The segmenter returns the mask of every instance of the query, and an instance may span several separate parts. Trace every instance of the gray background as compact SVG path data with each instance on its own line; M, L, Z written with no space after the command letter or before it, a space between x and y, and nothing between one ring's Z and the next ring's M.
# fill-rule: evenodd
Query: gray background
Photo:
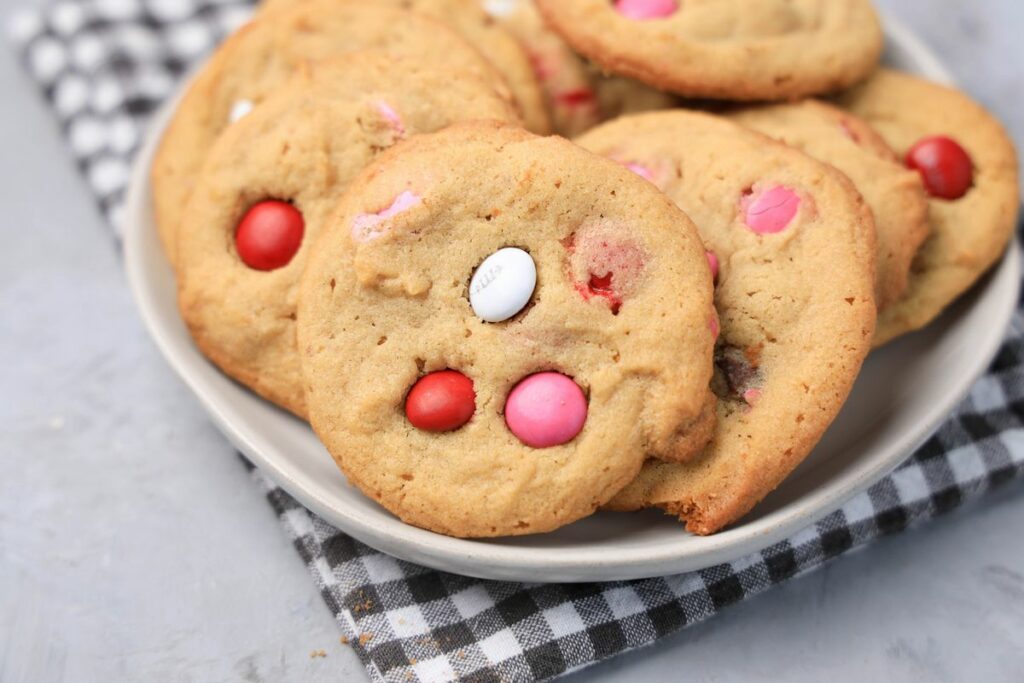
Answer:
M157 353L134 312L115 251L84 187L59 142L56 127L9 52L0 46L0 226L0 465L0 681L193 681L364 680L366 675L340 635L297 555L235 454ZM925 528L885 540L656 645L581 673L574 680L808 681L1021 680L1024 662L1024 486L1019 483ZM962 84L1010 125L1018 143L1024 141L1024 121L1018 109L1024 85L1024 4L1016 0L889 0L879 3L916 29L946 60ZM40 0L0 0L2 12Z

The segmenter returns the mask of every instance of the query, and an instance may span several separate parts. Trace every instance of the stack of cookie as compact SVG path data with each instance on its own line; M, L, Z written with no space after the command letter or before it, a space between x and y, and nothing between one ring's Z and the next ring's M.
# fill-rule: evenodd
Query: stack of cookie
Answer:
M929 323L997 260L1013 235L1018 203L1016 152L999 123L962 93L877 66L883 36L868 0L483 0L268 0L255 19L227 40L193 81L163 139L151 172L161 239L178 276L180 310L200 349L227 374L310 423L351 483L408 523L453 536L480 537L546 532L603 509L663 508L698 534L712 534L742 517L805 458L838 414L870 349Z

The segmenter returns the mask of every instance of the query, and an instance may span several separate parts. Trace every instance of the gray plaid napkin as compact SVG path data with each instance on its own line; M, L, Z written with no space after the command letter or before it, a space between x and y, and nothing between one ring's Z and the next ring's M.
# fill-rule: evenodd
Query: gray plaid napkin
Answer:
M550 679L657 640L733 604L887 534L896 533L956 507L999 484L1024 474L1024 321L1018 313L993 366L947 423L904 466L824 519L776 545L738 561L697 572L647 580L593 584L542 585L486 581L439 572L392 558L357 542L309 512L257 471L252 471L321 590L323 597L372 677L378 681L529 681ZM39 83L59 122L69 147L117 235L130 164L150 114L172 92L180 75L250 14L248 0L64 0L43 11L14 16L10 28L29 74Z

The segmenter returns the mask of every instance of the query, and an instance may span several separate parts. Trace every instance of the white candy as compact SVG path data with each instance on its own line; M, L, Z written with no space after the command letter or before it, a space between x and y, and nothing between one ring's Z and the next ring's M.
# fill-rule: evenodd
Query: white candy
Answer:
M516 7L522 0L482 0L482 4L484 11L494 17L502 18L511 15L516 9Z
M530 255L520 248L502 248L484 260L476 270L471 280L469 297L471 305L476 315L486 322L501 322L514 316L524 308L529 301L535 288L537 276L535 263Z
M232 107L229 114L229 119L230 123L234 123L245 116L250 113L254 106L253 102L247 99L243 99L235 102Z

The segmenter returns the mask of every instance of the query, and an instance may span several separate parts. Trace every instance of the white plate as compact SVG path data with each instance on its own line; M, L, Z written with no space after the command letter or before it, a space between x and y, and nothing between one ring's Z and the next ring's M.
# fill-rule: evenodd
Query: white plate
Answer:
M538 536L477 541L450 538L406 525L349 486L309 427L225 377L198 353L176 311L174 278L163 256L153 221L147 170L157 141L172 109L163 110L138 161L128 202L125 254L128 276L145 323L168 361L192 390L225 435L271 478L315 513L365 543L400 558L440 569L485 578L531 581L594 581L639 578L693 570L739 558L783 539L824 516L895 468L935 430L993 358L1016 304L1021 259L1016 244L988 277L942 318L926 330L892 344L870 357L847 405L814 453L773 493L737 526L709 538L690 535L675 521L655 511L627 514L601 513L557 531ZM889 64L941 81L951 79L932 52L891 20L887 24Z

